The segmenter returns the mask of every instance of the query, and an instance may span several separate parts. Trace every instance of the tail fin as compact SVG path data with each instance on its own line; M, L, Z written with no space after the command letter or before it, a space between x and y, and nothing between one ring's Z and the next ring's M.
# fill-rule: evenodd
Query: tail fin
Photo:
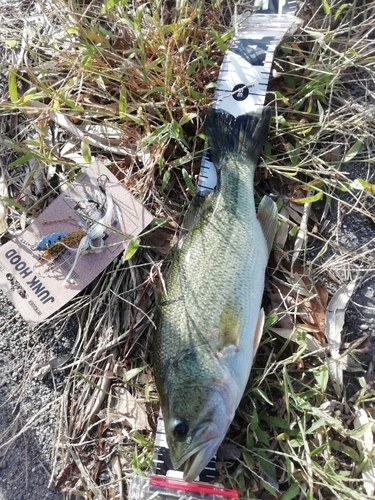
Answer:
M268 134L271 112L271 108L265 108L261 115L247 114L241 115L236 118L225 111L213 109L205 125L204 130L209 140L213 162L218 169L219 167L219 159L226 155L224 153L233 153L244 154L256 162L266 139Z

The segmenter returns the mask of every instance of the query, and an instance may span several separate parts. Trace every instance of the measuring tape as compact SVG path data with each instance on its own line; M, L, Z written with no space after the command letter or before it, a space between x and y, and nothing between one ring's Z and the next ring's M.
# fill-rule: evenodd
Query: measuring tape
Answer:
M213 108L223 110L236 117L247 113L260 114L264 105L275 50L278 44L287 32L292 33L302 25L302 21L294 16L296 0L275 0L261 1L262 9L252 15L245 10L239 14L236 25L236 33L233 40L224 57L217 82L217 88L215 92ZM202 159L197 188L197 195L205 195L214 190L217 183L217 174L209 150L205 151ZM255 2L256 7L259 2Z
M294 15L297 0L255 0L252 10L257 12L253 15L246 6L237 6L241 10L235 22L236 34L224 57L220 70L212 108L224 110L236 117L247 113L260 114L264 105L275 49L286 33L293 33L303 22ZM216 457L213 458L199 476L199 482L187 483L182 480L183 472L174 470L170 458L162 416L158 420L153 459L152 476L148 478L137 476L133 479L129 494L129 500L144 500L148 499L163 500L174 500L196 499L215 500L239 497L236 491L208 484L215 480ZM211 158L209 150L203 155L197 188L197 195L205 195L214 190L217 182L216 170Z

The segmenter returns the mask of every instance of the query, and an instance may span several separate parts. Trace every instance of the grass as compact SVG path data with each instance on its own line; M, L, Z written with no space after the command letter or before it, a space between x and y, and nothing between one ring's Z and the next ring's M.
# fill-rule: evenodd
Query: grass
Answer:
M76 318L78 332L72 356L62 368L66 376L64 391L56 400L58 449L53 458L58 487L79 498L124 498L132 474L149 472L158 405L150 364L154 287L178 228L181 215L193 193L204 144L200 128L213 99L215 84L225 49L233 34L229 21L234 9L230 2L220 1L139 2L118 1L94 2L36 0L23 11L25 23L5 8L0 16L5 94L0 102L2 171L0 208L2 234L5 238L19 233L91 158L100 158L118 178L155 216L152 233L143 239L132 259L119 258L89 287L48 323L67 325L71 316ZM277 51L267 99L275 115L256 180L258 196L270 191L278 197L281 225L266 285L267 329L253 367L252 380L218 458L219 480L223 485L238 489L241 498L254 498L264 488L269 498L295 499L363 499L371 489L373 409L374 392L364 376L356 378L356 390L337 394L328 367L328 343L324 328L328 289L331 295L345 277L338 271L361 261L373 267L371 252L343 248L323 231L330 209L338 204L373 222L374 186L368 178L348 176L346 161L373 166L374 109L364 101L374 90L374 57L371 39L375 14L372 4L361 0L350 3L320 0L302 3L299 14L305 21L304 28L282 42ZM116 386L126 389L129 415L126 420L109 402L117 400ZM31 375L39 356L36 348L30 349ZM347 358L355 359L356 345L349 344Z

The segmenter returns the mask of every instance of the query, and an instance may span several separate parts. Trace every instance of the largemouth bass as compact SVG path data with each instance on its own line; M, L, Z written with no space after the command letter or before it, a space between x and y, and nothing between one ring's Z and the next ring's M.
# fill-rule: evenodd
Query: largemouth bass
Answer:
M247 384L254 356L262 333L264 316L261 306L266 267L276 230L277 210L275 203L268 197L263 198L256 213L254 198L253 178L259 155L268 132L271 111L267 109L260 115L244 115L236 118L222 111L213 110L205 128L210 144L212 157L218 172L218 185L214 194L204 198L196 198L188 215L190 228L174 258L158 308L154 350L154 373L164 418L166 435L173 465L177 469L184 466L184 480L194 480L214 455L225 436Z

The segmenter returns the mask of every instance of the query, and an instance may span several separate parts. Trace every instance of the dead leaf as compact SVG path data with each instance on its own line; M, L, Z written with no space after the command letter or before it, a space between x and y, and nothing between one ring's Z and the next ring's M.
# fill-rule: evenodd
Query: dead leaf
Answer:
M279 272L274 276L273 283L273 288L274 292L269 295L271 306L279 316L279 320L275 326L279 328L285 328L292 332L296 328L313 334L320 346L326 346L325 332L326 297L329 295L322 286L315 286L311 281L309 277L300 265L296 262L293 275L289 271L281 267Z
M102 136L94 133L86 135L88 143L92 146L96 147L100 149L121 155L131 155L135 153L135 148L127 148L121 145L121 134L117 131L117 136L113 139ZM86 134L81 129L81 128L73 124L72 120L60 112L50 111L49 114L49 118L62 128L71 134L75 138L82 139Z
M298 212L298 211L294 209L291 205L291 203L290 202L287 206L288 213L289 213L290 220L294 221L298 226L300 225L301 221L301 216ZM301 208L303 208L303 206L298 207Z
M58 357L50 359L50 360L45 363L41 365L39 365L39 368L34 372L33 377L38 379L41 380L51 371L61 368L69 359L71 356L71 354L65 354L67 355L62 355Z
M292 183L288 185L288 197L291 198L301 198L305 197L305 193L303 189L304 186L298 183Z
M297 330L292 330L284 328L278 328L272 327L268 329L274 333L288 340L298 343ZM306 334L305 339L305 344L308 352L313 352L316 354L322 353L324 350L324 348L312 335Z
M147 235L147 240L146 238L147 245L154 247L153 250L157 252L164 257L168 255L173 245L176 241L176 233L178 229L176 225L172 223L168 223L168 224L162 227L158 228L154 231Z
M323 306L324 310L326 310L328 302L328 292L322 285L318 284L316 284L315 287L317 292L318 292L321 302Z
M352 356L348 354L345 355L345 354L340 357L340 361L342 365L343 370L344 370L348 372L365 372L368 370L366 370L357 362L355 360Z
M69 484L72 487L74 483L73 480L77 480L80 476L79 471L75 464L73 462L69 462L60 472L56 478L55 487L58 491L63 491L69 488Z
M326 314L326 336L330 349L331 358L328 361L328 368L331 379L337 395L341 396L343 389L343 365L340 359L340 349L342 341L341 336L342 331L345 321L345 311L349 300L356 286L356 282L354 281L346 285L342 285L336 292L329 303Z
M293 269L297 259L299 256L307 237L307 229L308 229L307 225L309 220L312 203L305 203L299 229L297 235L295 242L292 258L292 262L291 267L293 271ZM309 193L306 195L309 196Z
M366 353L371 352L371 344L367 336L364 336L353 341L349 343L342 344L341 347L346 350L340 355L340 360L343 366L343 370L351 372L366 372L361 363L355 359L353 355L362 354Z
M275 247L283 249L287 240L289 232L289 223L288 225L289 217L289 213L286 207L283 206L280 211L279 214L279 220L281 220L281 222L278 228L276 235L275 234L274 245Z
M373 433L371 427L368 427L365 431L361 439L356 441L359 450L368 460L367 464L363 467L362 474L363 482L367 495L373 496L375 492L375 470L372 459L374 443L373 438ZM358 409L353 422L354 428L356 429L370 423L367 413L364 409Z
M144 407L144 403L139 401L123 386L119 384L113 384L110 390L110 394L108 400L108 408L102 410L98 413L98 417L106 419L107 425L118 422L123 422L133 430L151 430L148 420L147 414Z

